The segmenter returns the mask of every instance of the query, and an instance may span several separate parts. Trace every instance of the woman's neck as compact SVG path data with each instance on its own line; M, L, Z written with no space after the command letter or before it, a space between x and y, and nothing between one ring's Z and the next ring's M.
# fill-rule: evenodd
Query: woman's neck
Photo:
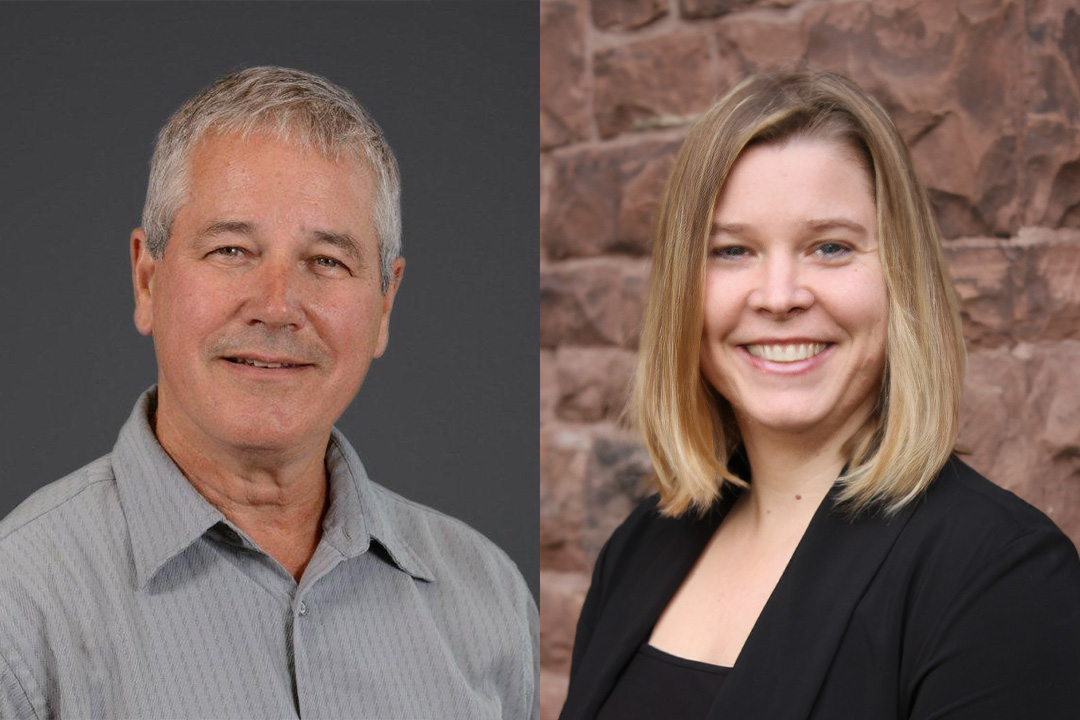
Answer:
M843 468L846 460L842 453L843 443L836 441L801 442L787 434L780 435L759 429L749 432L743 429L743 439L752 474L752 480L749 490L744 497L744 511L759 525L763 526L812 515L830 489Z

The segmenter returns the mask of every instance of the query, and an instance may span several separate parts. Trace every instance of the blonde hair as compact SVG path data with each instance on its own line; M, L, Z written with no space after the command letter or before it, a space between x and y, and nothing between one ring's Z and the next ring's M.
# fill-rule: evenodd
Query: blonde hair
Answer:
M853 150L873 178L880 259L888 293L888 333L885 370L875 413L844 447L848 463L839 500L856 513L872 506L893 514L927 488L947 459L955 444L966 357L957 306L932 211L903 141L883 107L844 77L825 72L798 71L754 75L735 87L696 122L678 154L661 199L657 220L646 309L637 367L626 415L642 434L652 458L663 512L669 515L707 511L728 486L746 486L728 467L728 461L742 440L730 406L701 375L699 355L703 322L703 287L711 216L730 169L749 145L781 143L796 137L827 138Z
M381 283L384 294L393 278L393 262L401 255L400 178L397 161L382 131L352 94L321 76L289 68L264 66L245 69L222 77L183 104L159 132L150 165L150 174L142 221L151 255L159 258L164 253L174 216L187 200L189 155L198 142L209 134L268 132L286 142L297 142L310 146L330 158L346 153L371 169L375 177L374 221L380 241Z

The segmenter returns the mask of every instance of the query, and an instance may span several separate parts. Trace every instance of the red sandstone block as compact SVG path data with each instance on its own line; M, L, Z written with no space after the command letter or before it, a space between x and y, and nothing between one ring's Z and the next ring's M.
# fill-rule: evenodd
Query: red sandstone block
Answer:
M1027 229L1020 232L1019 242L1030 243L1027 249L1027 264L1023 267L1022 290L1018 298L1018 331L1017 336L1033 342L1066 339L1080 340L1080 232L1065 230L1055 231L1035 229ZM1080 380L1080 369L1076 377Z
M593 441L586 471L586 481L582 546L590 567L604 544L613 532L642 500L653 492L649 484L652 468L650 457L636 433L613 425L603 424L592 426Z
M667 0L591 0L592 19L596 27L603 29L618 30L630 30L644 26L667 14Z
M1024 229L1015 240L966 240L946 244L946 255L960 304L966 339L971 347L992 347L1019 342L1042 342L1080 338L1080 233L1069 230Z
M559 399L559 385L558 387L554 352L548 350L541 350L539 368L540 421L543 422L554 419L556 406Z
M1080 546L1080 359L1080 341L1061 341L1034 345L1022 343L1013 348L1002 347L970 353L965 397L961 419L961 445L971 452L965 460L992 480L1016 493L1048 515Z
M699 113L710 105L717 92L707 39L704 34L694 31L678 31L599 52L594 56L595 112L600 136L607 138L628 131L653 127L667 116L684 116Z
M738 10L754 4L754 0L679 0L680 14L683 18L696 19L718 16Z
M646 141L622 147L577 152L548 158L552 169L541 219L541 233L547 257L558 259L616 253L643 255L649 251L655 212L673 159L682 139L664 142Z
M625 347L634 349L638 347L646 302L649 265L646 261L633 264L627 264L624 268L623 283L621 296L622 308L622 331Z
M646 254L651 251L656 212L674 159L683 138L670 142L637 144L622 151L619 167L620 195L616 220L616 249L632 254Z
M554 259L595 256L613 251L617 245L617 221L621 190L619 166L622 151L585 150L580 152L550 158L552 169L549 190L541 220L541 233L547 257Z
M545 423L540 428L540 514L539 537L541 567L547 569L588 571L590 561L585 558L581 539L584 516L586 474L592 447L592 436L582 428L566 427L553 423Z
M572 422L593 422L603 420L616 420L624 409L635 364L636 353L618 348L584 348L564 347L555 352L558 395L556 410L559 419Z
M545 570L541 572L539 604L540 608L540 662L543 669L565 672L569 670L574 637L578 618L590 581L590 573L566 573Z
M1080 118L1071 119L1063 113L1029 114L1027 121L1024 149L1025 190L1028 197L1024 217L1027 224L1053 228L1060 227L1080 228L1080 182L1076 169L1080 162Z
M965 337L969 347L993 347L1010 342L1015 316L1015 295L1018 290L1012 271L1017 263L1023 262L1024 250L996 240L989 240L976 244L972 241L946 243L945 252L961 312Z
M622 345L633 348L636 343L647 273L647 263L642 261L601 258L550 264L540 269L540 344L542 348L553 348L563 345L593 346L602 345Z
M887 109L911 147L919 175L927 186L945 236L1015 233L1020 227L1023 211L1021 153L1024 117L1023 98L1025 44L1021 9L1015 1L979 5L927 2L897 4L864 2L822 4L808 9L803 18L808 36L806 58L811 66L842 72L876 96Z
M619 345L623 338L621 311L621 270L617 261L599 260L579 263L561 263L549 265L540 271L540 344L542 348L554 348L562 344L591 345Z
M725 63L721 74L721 88L725 90L731 87L750 71L796 67L806 54L808 39L808 28L797 15L783 13L757 14L751 15L737 13L723 17L715 26L722 57L727 53L735 58Z
M587 86L585 71L584 41L585 23L580 3L546 0L540 3L540 138L541 150L585 139L588 135Z

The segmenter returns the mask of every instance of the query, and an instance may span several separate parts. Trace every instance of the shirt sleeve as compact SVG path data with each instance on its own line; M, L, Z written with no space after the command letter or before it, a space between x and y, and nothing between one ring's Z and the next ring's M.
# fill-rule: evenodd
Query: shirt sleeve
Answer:
M988 562L966 572L960 581L947 584L952 597L938 606L945 608L917 652L916 671L910 681L913 692L911 720L982 720L986 718L1056 720L1075 720L1080 706L1080 562L1072 542L1058 530L1040 530L1018 537L997 550Z
M25 689L13 671L6 657L0 652L0 718L7 720L39 720L40 716L34 708Z
M531 651L531 684L529 688L531 692L531 698L526 698L525 706L528 710L530 720L536 720L539 713L539 617L537 606L531 594L526 592L528 608L527 608L529 627Z

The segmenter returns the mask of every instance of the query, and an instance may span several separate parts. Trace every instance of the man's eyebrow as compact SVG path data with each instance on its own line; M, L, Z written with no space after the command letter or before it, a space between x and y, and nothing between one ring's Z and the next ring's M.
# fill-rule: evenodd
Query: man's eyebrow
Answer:
M342 250L357 262L363 262L364 258L360 244L349 232L339 232L323 230L316 230L312 234L316 242L329 244Z
M197 237L202 238L210 238L224 234L229 234L252 235L255 231L255 226L252 222L229 220L219 220L209 224L197 233Z

